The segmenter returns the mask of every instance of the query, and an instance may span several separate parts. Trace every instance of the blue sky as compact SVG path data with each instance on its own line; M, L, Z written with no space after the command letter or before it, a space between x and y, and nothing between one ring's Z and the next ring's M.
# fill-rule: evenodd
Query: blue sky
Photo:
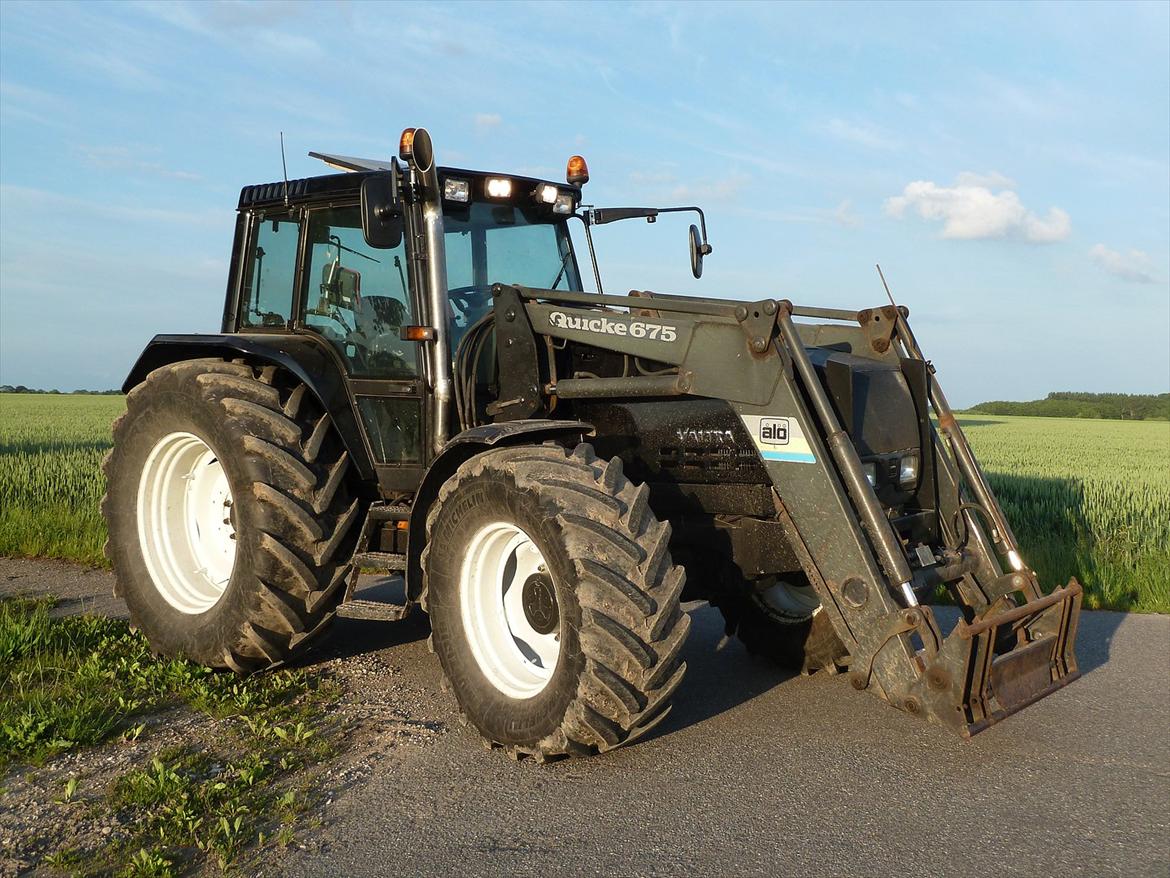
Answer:
M638 289L859 307L884 301L873 265L879 260L956 405L992 398L1036 398L1051 390L1166 392L1170 385L1170 4L888 5L713 4L425 5L238 3L0 3L0 382L67 389L116 387L152 333L218 329L238 189L280 177L278 132L284 130L291 177L323 172L308 149L387 158L404 125L429 127L441 163L561 178L568 154L582 152L593 172L586 199L597 204L703 204L714 249L701 282L689 278L684 219L599 228L597 242L607 291Z

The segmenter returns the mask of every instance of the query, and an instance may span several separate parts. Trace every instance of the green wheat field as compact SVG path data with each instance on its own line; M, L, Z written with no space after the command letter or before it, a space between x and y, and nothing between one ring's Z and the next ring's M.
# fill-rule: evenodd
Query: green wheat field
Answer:
M1075 575L1086 585L1086 607L1170 613L1170 423L974 415L960 418L1023 547L1025 557L1049 589ZM0 395L0 555L59 558L94 565L105 565L102 548L106 533L97 507L104 490L100 464L110 445L110 424L124 407L121 396Z

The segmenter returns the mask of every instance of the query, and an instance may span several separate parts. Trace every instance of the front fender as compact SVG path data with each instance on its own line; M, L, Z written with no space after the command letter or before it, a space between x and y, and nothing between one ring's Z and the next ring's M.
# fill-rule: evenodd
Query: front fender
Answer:
M451 438L431 464L426 473L413 501L409 529L406 593L409 600L418 600L422 593L422 573L420 561L426 538L426 519L443 483L447 481L463 463L478 454L495 447L537 443L552 438L567 438L575 435L582 439L595 431L591 424L580 421L541 419L523 419L484 425L468 429Z
M143 381L150 372L162 366L185 360L211 357L242 358L250 362L275 365L288 371L304 384L330 416L361 478L366 481L376 481L375 471L345 383L345 377L331 349L315 336L286 333L250 334L192 334L155 336L143 351L122 386L123 392L128 392Z

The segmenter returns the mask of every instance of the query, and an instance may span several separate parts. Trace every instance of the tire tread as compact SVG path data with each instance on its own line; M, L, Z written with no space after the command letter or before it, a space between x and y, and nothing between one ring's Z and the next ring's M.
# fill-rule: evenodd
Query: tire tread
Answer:
M352 573L348 551L356 542L363 502L352 489L354 476L348 456L327 412L322 411L303 383L275 366L254 366L242 360L197 359L168 364L155 370L127 395L127 410L114 424L115 445L102 464L108 480L120 472L119 448L127 430L133 429L135 415L151 405L158 391L188 388L198 404L216 408L238 439L252 493L261 509L261 532L256 535L247 586L251 591L246 618L237 619L221 654L192 656L208 664L246 673L283 662L329 624L345 591L340 587ZM108 490L102 508L110 503Z
M542 762L554 757L582 755L611 749L643 735L669 713L669 701L687 668L680 655L691 621L678 604L685 579L685 569L672 563L669 552L670 524L658 521L649 507L649 488L627 480L619 459L599 460L590 445L583 443L570 450L554 444L493 449L467 461L442 487L428 514L426 529L428 540L420 558L424 572L422 601L425 609L428 563L433 546L430 537L443 504L458 494L463 483L489 468L509 474L518 486L551 501L577 575L577 594L582 611L579 641L585 660L574 696L557 730L529 746L516 746L488 739L488 745L504 747L513 757L531 756Z

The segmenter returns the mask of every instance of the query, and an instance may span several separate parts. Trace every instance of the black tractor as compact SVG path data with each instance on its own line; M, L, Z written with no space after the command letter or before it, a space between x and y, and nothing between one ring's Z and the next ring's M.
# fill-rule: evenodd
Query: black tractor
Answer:
M908 309L892 304L855 311L798 306L785 299L745 301L652 294L604 295L590 230L598 224L693 211L688 242L695 277L711 249L699 208L598 208L581 205L586 163L574 155L564 183L436 166L426 130L405 130L398 163L316 155L344 173L243 188L220 334L156 336L126 378L127 412L114 424L115 446L106 462L108 553L133 621L157 651L245 674L288 661L339 615L395 621L417 607L429 614L433 646L463 712L491 743L541 759L606 750L636 738L665 716L686 667L679 658L689 625L682 601L709 600L749 649L795 669L837 671L900 708L968 736L1074 679L1079 583L1043 594L907 323ZM404 576L405 603L379 603L356 590L363 570ZM926 598L945 589L962 612L945 636ZM585 293L572 229L584 237L597 293Z

